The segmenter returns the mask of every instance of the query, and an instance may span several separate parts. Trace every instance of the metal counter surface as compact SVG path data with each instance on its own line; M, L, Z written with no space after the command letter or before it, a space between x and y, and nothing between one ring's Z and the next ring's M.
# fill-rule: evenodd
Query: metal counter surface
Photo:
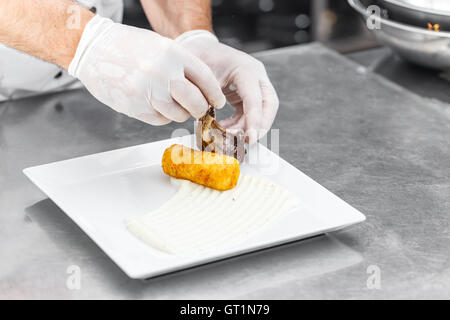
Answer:
M273 127L280 129L280 155L295 166L365 214L368 221L335 233L143 282L130 279L50 200L21 173L23 168L84 155L169 138L175 128L193 129L192 121L160 127L153 127L114 112L96 101L85 89L2 103L0 109L0 298L53 298L64 299L99 298L166 299L179 298L269 298L450 298L450 105L414 94L363 67L317 44L313 44L259 53L280 96L280 110ZM77 266L81 272L80 289L71 290L71 266ZM377 274L381 288L374 288ZM223 118L229 111L219 113Z

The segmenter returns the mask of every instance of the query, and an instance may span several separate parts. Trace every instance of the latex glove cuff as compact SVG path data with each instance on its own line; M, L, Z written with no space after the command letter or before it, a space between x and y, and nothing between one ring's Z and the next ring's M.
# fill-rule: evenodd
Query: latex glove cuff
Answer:
M192 30L186 32L175 38L175 41L181 44L185 44L199 37L206 37L210 39L216 41L214 42L219 43L218 39L214 34L209 31L205 30Z
M83 58L86 54L87 50L92 47L96 40L101 38L102 34L110 29L115 23L110 19L95 15L86 25L83 32L74 57L69 65L68 70L69 74L74 77L79 78L79 67L81 63Z

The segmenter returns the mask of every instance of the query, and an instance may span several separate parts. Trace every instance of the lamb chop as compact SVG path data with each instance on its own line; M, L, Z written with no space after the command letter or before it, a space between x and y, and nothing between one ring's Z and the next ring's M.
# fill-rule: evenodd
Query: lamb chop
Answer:
M198 120L196 131L196 141L197 145L202 151L206 151L219 153L234 157L240 162L244 160L246 152L245 145L245 136L242 131L235 134L226 131L215 119L215 108L210 107L205 115Z

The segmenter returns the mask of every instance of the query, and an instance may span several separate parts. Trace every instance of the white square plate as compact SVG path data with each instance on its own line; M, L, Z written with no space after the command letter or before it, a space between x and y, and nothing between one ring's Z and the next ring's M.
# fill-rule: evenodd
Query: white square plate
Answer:
M301 201L301 206L298 210L282 217L238 245L200 256L190 257L182 257L166 254L145 244L127 230L124 223L125 217L147 213L156 209L176 192L176 188L169 182L169 177L162 172L161 160L164 149L177 142L192 147L194 143L193 135L180 137L86 156L25 169L24 173L35 184L93 239L100 248L131 278L144 279L277 245L339 229L365 220L365 216L272 152L260 144L253 146L249 153L248 163L241 165L241 172L268 179L290 190Z

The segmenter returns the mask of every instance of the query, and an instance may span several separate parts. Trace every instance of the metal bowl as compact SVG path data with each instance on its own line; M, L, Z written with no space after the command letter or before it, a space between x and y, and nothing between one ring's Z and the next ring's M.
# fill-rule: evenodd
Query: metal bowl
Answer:
M387 10L390 19L403 23L417 26L427 28L428 24L434 25L438 24L441 30L450 30L450 0L377 0L377 3L382 7Z
M414 63L431 68L445 70L450 69L450 33L433 31L392 21L373 14L368 8L375 1L365 0L348 0L349 4L364 17L365 21L373 21L369 25L376 26L373 30L378 40L383 44L389 47L405 59Z
M394 4L401 7L408 9L409 8L418 10L429 13L441 14L445 14L450 15L450 4L448 0L379 0L383 2Z

